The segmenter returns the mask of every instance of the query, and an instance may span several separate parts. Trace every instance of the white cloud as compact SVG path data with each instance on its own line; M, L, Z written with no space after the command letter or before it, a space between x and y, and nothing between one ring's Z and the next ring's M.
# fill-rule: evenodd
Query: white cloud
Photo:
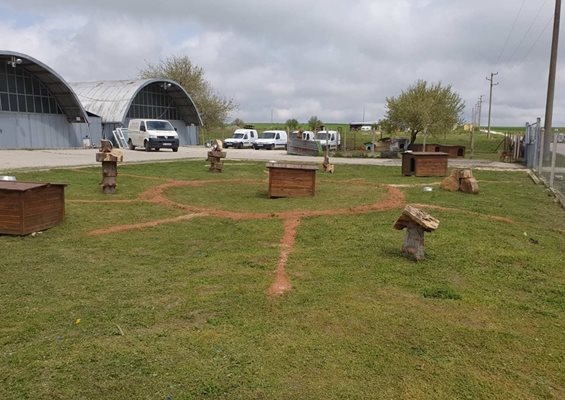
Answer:
M367 121L383 117L385 98L396 95L420 78L450 84L467 102L467 117L479 95L488 95L487 75L498 70L500 84L494 89L493 120L498 125L521 125L544 110L551 28L548 24L553 13L552 3L525 2L512 34L508 35L518 11L516 1L500 0L494 8L491 1L419 0L365 0L353 2L342 0L298 0L276 1L241 0L228 2L216 0L170 0L157 4L149 0L123 1L19 0L17 4L0 6L0 48L25 53L46 63L70 81L132 78L147 61L153 63L170 55L186 55L196 64L204 68L207 77L220 94L234 99L240 106L236 115L247 121L269 121L272 113L275 120L294 118L305 121L313 114L325 121L360 120L364 108ZM565 97L558 88L556 92L554 124L565 125L565 115L560 114ZM563 86L565 69L559 67L558 81Z

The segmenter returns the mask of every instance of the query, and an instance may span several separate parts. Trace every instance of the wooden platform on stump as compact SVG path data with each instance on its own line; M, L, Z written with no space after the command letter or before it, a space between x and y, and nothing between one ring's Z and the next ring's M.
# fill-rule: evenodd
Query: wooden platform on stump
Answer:
M438 228L439 224L439 220L419 209L409 205L407 205L404 209L401 215L396 222L394 226L395 229L400 230L407 228L405 239L401 250L404 255L417 261L423 260L425 258L424 249L424 232L430 232Z

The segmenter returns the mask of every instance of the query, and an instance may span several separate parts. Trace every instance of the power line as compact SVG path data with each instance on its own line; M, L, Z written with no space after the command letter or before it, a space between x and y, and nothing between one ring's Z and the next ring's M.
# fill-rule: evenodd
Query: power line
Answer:
M553 16L549 18L546 24L540 33L534 41L530 47L525 54L525 55L522 61L521 62L525 61L529 56L531 52L539 40L551 24L553 20Z
M510 62L519 49L530 31L538 17L540 13L546 4L548 0L545 0L541 5L533 19L532 19L530 24L528 28L525 32L518 44L515 48L511 55L508 59Z
M502 56L502 55L506 49L507 44L516 24L526 0L523 0L514 20L510 30L507 36L502 49L498 57L497 58L496 64L498 64Z

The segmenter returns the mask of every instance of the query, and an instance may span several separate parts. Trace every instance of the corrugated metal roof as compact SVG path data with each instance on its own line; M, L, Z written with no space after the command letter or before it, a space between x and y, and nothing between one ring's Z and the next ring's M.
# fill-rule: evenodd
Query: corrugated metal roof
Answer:
M124 123L126 117L129 109L136 95L145 87L152 84L163 84L167 86L167 93L173 99L181 117L187 124L202 125L202 121L195 105L190 96L177 82L165 79L143 79L137 80L103 81L70 83L86 110L101 117L103 123Z
M70 122L84 122L88 121L86 113L75 93L71 87L62 77L49 67L43 63L25 54L11 51L0 50L0 62L10 63L14 60L19 60L14 64L16 68L23 68L42 82L56 99L58 103Z

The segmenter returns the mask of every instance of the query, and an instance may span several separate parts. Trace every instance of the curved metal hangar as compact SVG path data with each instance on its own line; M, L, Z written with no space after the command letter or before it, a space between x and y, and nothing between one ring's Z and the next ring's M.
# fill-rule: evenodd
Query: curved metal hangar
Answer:
M107 138L112 138L112 131L118 127L127 127L130 119L160 119L169 120L178 131L180 145L193 145L198 144L199 128L202 124L199 113L189 94L175 81L164 79L143 79L138 80L103 81L71 83L72 87L86 110L91 113L101 117L103 136Z
M51 68L39 61L27 55L15 52L0 50L0 148L51 148L82 147L83 137L99 138L100 130L96 126L90 127L87 114L73 90L67 82Z

